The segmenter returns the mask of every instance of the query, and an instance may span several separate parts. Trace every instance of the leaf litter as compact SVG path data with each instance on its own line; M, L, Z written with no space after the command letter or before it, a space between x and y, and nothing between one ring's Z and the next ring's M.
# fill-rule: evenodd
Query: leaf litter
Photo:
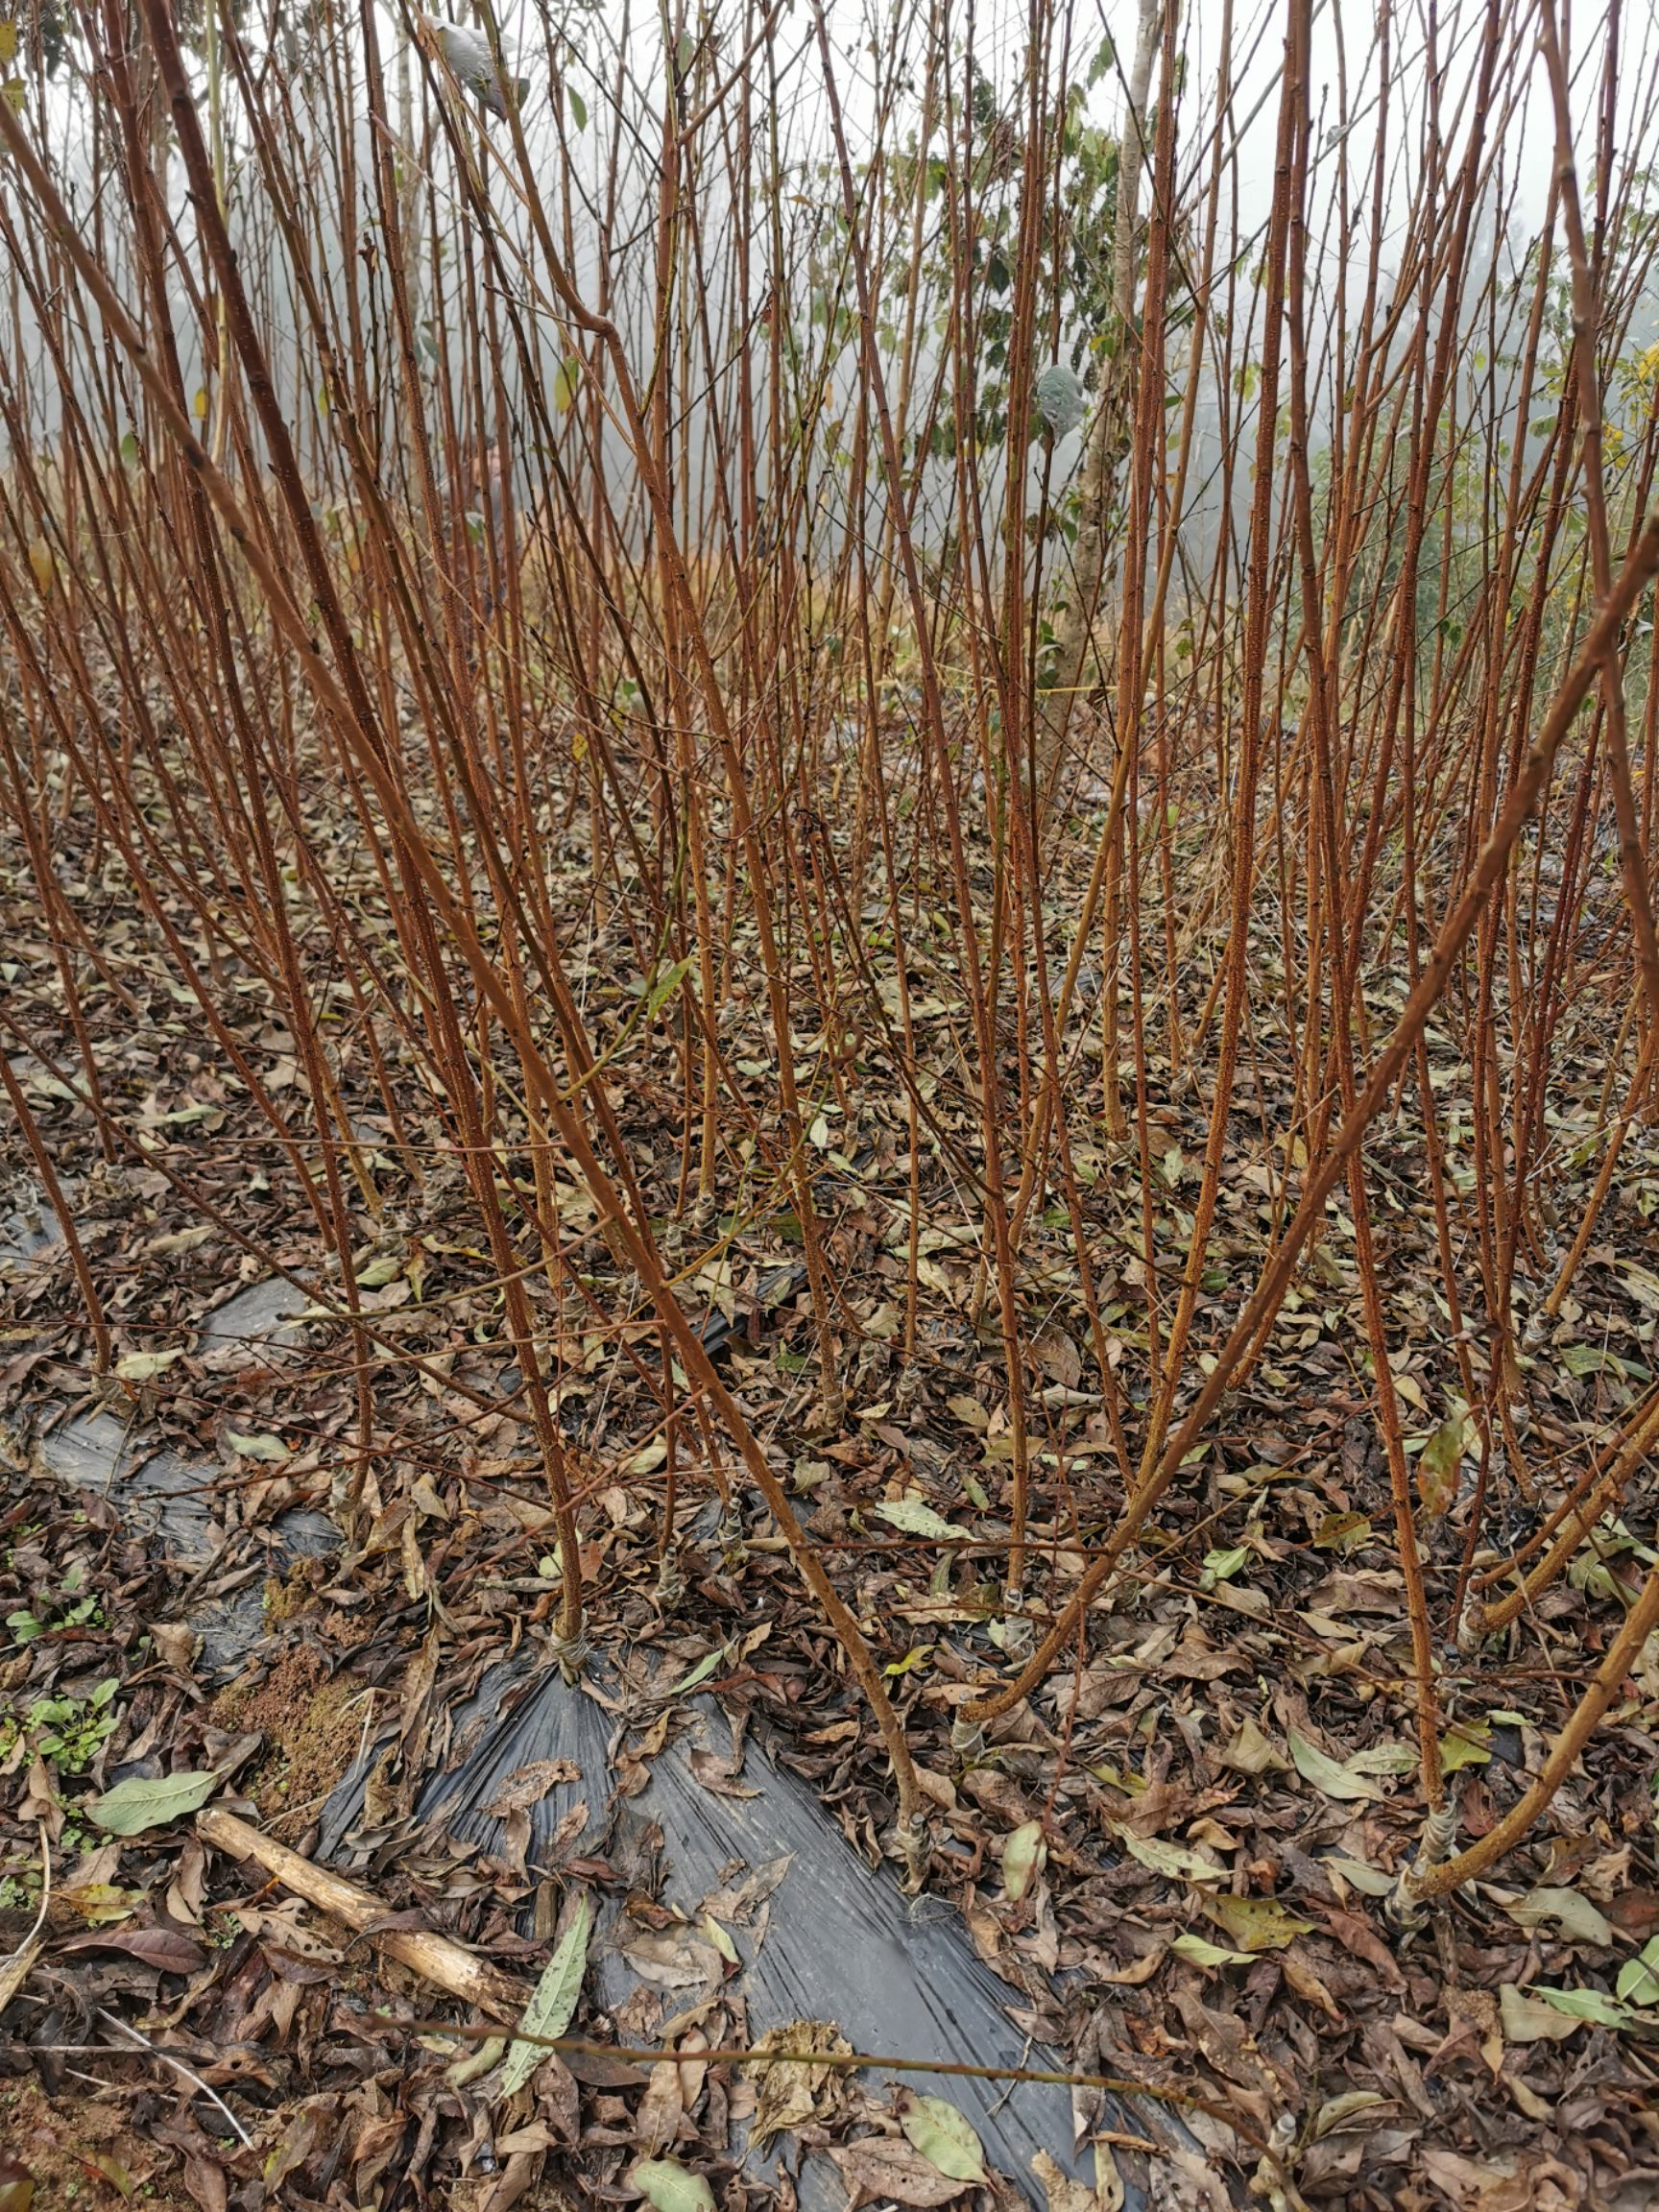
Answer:
M389 1440L350 1552L286 1549L285 1517L338 1505L353 1420L350 1335L321 1303L282 1329L214 1337L209 1317L254 1279L248 1253L197 1221L158 1165L105 1168L71 1093L34 1100L70 1169L82 1238L128 1272L111 1402L91 1385L65 1248L50 1238L5 1265L0 1701L0 1953L30 1960L5 2006L8 2113L44 2188L59 2157L116 2160L156 2201L251 2205L278 2185L301 2208L349 2184L354 2203L580 2185L693 2203L772 2186L739 2165L759 2096L739 2066L676 2060L671 2070L517 2059L427 2027L432 1997L200 1848L190 1815L206 1793L315 1851L338 1775L367 1747L351 1847L391 1914L442 1928L532 1987L553 1971L568 1895L630 1906L642 1994L613 2008L587 1976L568 2020L605 2041L719 2048L750 2032L730 1979L776 1936L788 1883L755 1890L760 1849L685 1921L660 1905L661 1863L620 1848L604 1762L543 1743L492 1778L488 1842L416 1811L435 1778L467 1774L469 1705L493 1669L529 1654L555 1609L560 1563L462 1193L433 1173L397 1249L362 1260L357 1286L397 1340L375 1354ZM1650 1647L1539 1832L1407 1945L1382 1910L1423 1817L1410 1749L1404 1591L1387 1544L1387 1474L1370 1429L1354 1272L1338 1233L1185 1485L1165 1500L1137 1572L1090 1621L1090 1642L965 1759L951 1740L967 1683L992 1665L1009 1449L1005 1398L950 1177L924 1189L922 1361L902 1377L886 1323L905 1264L892 1227L908 1193L902 1108L876 1092L838 1139L832 1240L851 1312L866 1330L847 1432L815 1431L797 1381L810 1322L784 1224L735 1234L705 1329L738 1387L770 1406L810 1529L871 1621L936 1814L933 1894L955 1905L1014 2021L1075 2069L1201 2095L1264 2134L1287 2116L1307 2203L1504 2207L1531 2171L1569 2207L1659 2198L1651 2094L1659 2008L1651 1742L1659 1732L1659 1659ZM894 1808L880 1754L764 1524L680 1531L681 1608L663 1612L650 1536L603 1468L663 1464L630 1343L598 1342L565 1386L595 1464L583 1557L605 1590L598 1634L654 1682L657 1719L605 1718L626 1808L699 1696L768 1734L864 1862L881 1862ZM140 1022L94 997L117 1054L147 1055L156 1154L226 1200L265 1249L315 1285L319 1257L281 1196L269 1133L163 1012ZM1037 1604L1060 1600L1117 1509L1102 1409L1093 1401L1069 1226L1035 1235L1024 1286L1046 1465L1066 1469L1071 1511L1032 1530ZM1650 1276L1612 1242L1593 1249L1535 1402L1541 1451L1568 1454L1622 1401L1654 1325ZM1486 1834L1536 1774L1561 1715L1564 1670L1523 1645L1470 1701L1453 1674L1442 1747L1465 1839ZM1426 1214L1400 1217L1391 1319L1425 1523L1456 1538L1472 1438L1441 1314L1412 1281L1435 1264ZM926 2155L900 2090L857 2076L838 2109L801 2117L857 2201L944 2202L974 2187ZM1641 1484L1536 1608L1536 1632L1561 1649L1603 1647L1655 1529ZM1135 1224L1118 1215L1105 1153L1082 1163L1106 1326L1127 1379L1145 1358ZM110 1418L118 1435L173 1455L168 1523L128 1515L131 1483L74 1479L68 1424ZM1276 1157L1241 1127L1222 1208L1246 1242ZM27 962L17 1000L42 1038L69 1043L45 959ZM241 1607L258 1640L228 1681L202 1638ZM1202 1152L1202 1118L1175 1098L1158 1105L1172 1149ZM280 1061L259 986L247 994L255 1065ZM700 1787L744 1791L741 1761L711 1749ZM1378 1132L1379 1169L1411 1178L1410 1141ZM255 2141L250 2155L179 2067L233 2108ZM654 2171L641 2177L637 2130L656 2079ZM1098 2091L1071 2092L1079 2139L1102 2119ZM1263 1054L1256 1101L1277 1112L1286 1082ZM1046 2193L1072 2212L1070 2141ZM335 1703L308 1748L301 1723L325 1685ZM99 2024L100 2012L134 2026L156 2058ZM1255 2155L1216 2138L1236 2185ZM631 1106L643 1145L658 1109L642 1092ZM53 1887L36 1938L43 1839ZM115 889L107 921L138 950Z

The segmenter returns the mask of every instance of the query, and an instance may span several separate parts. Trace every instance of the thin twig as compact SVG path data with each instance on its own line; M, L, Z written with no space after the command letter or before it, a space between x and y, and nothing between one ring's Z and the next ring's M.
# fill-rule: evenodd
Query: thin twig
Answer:
M1259 2151L1269 2148L1263 2138L1238 2114L1192 2092L1146 2083L1130 2078L1061 2070L997 2066L855 2052L844 2053L760 2049L747 2045L697 2051L698 2063L745 2065L764 2070L776 2065L804 2064L848 2073L867 2070L899 2074L926 2074L956 2079L1100 2089L1123 2097L1145 2097L1162 2104L1200 2111L1235 2131ZM620 2046L582 2037L549 2037L517 2027L513 2038L556 2053L646 2065L684 2060L687 2055L668 2047ZM436 2019L397 2019L381 2010L371 2016L398 2032L442 2034L481 2043L500 2036L501 2028L484 2023L456 2023Z
M95 2016L118 2032L124 2034L153 2058L171 2067L201 2095L206 2098L223 2115L244 2147L252 2149L252 2139L235 2114L219 2094L180 2058L155 2046L137 2030L102 2008L93 2008Z

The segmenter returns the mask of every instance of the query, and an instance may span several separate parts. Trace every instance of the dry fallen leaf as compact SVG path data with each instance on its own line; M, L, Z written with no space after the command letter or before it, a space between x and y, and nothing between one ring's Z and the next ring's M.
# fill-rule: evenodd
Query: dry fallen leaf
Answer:
M1031 2159L1031 2169L1046 2191L1048 2212L1110 2212L1122 2202L1121 2188L1091 2187L1067 2174L1046 2151L1039 2151ZM1096 2150L1097 2171L1104 2160L1110 2163L1105 2150Z
M824 2120L841 2107L846 2078L844 2069L808 2063L781 2062L752 2069L757 2080L757 2107L750 2139L760 2149L776 2134L798 2128L806 2120ZM853 2048L833 2023L795 2019L762 2034L753 2046L757 2055L772 2051L850 2055Z
M672 2144L679 2130L684 2105L680 2066L670 2059L652 2067L646 2090L637 2108L634 2126L635 2144L641 2153L650 2157Z
M1155 1943L1146 1953L1118 1969L1099 1972L1095 1978L1104 1983L1118 1986L1134 1987L1142 1985L1156 1974L1166 1958L1166 1946Z
M1287 1947L1297 1936L1311 1932L1312 1923L1296 1915L1274 1899L1241 1897L1225 1892L1200 1898L1200 1909L1224 1931L1232 1942L1248 1953Z
M1288 1736L1288 1744L1296 1770L1325 1795L1339 1801L1378 1800L1383 1793L1369 1776L1356 1770L1354 1765L1337 1763L1293 1729Z
M202 1944L180 1932L155 1926L141 1929L110 1928L77 1937L61 1945L62 1952L111 1951L126 1954L164 1973L186 1975L194 1973L206 1963L208 1954Z
M1041 1820L1032 1819L1018 1826L1005 1839L1001 1854L1001 1864L1004 1891L1010 1902L1019 1902L1023 1896L1034 1875L1042 1871L1047 1857Z
M1503 1984L1500 1991L1500 2021L1504 2041L1515 2044L1565 2040L1587 2025L1585 2021L1569 2016L1551 2005L1527 1995L1515 1984Z
M0 1961L0 2012L4 2011L27 1981L42 1950L42 1940L36 1936L28 1939L17 1949Z
M581 1782L581 1767L565 1758L533 1761L507 1775L484 1810L490 1817L505 1820L513 1813L527 1810L541 1801L558 1784Z
M986 2176L982 2143L970 2122L952 2104L942 2098L902 2090L898 2102L901 2125L909 2142L943 2174L963 2182L983 2182Z
M1523 1928L1547 1927L1553 1923L1569 1940L1610 1948L1619 1940L1611 1923L1588 1899L1575 1889L1544 1886L1535 1887L1524 1897L1503 1907L1507 1915Z
M1225 1747L1216 1754L1221 1764L1247 1774L1260 1775L1271 1770L1288 1771L1289 1763L1273 1745L1253 1718L1246 1716Z
M829 2154L840 2171L849 2192L849 2212L871 2200L882 2200L912 2207L926 2208L943 2206L962 2195L968 2184L945 2176L906 2141L871 2136L852 2144L830 2148Z
M657 2212L715 2212L715 2201L709 2181L673 2159L638 2159L630 2170L629 2177Z

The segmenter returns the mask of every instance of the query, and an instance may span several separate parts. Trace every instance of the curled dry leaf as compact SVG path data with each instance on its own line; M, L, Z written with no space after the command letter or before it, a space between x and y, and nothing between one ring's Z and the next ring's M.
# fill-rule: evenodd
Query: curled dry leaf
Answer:
M1099 1972L1097 1979L1102 1983L1119 1986L1137 1987L1151 1980L1163 1962L1168 1947L1161 1943L1154 1943L1151 1948L1120 1968Z
M511 2212L538 2180L545 2154L539 2151L517 2151L509 2154L489 2195L483 2199L479 2212Z
M807 2120L826 2120L841 2106L846 2077L844 2068L784 2061L754 2069L757 2081L757 2107L751 2139L760 2149L776 2134L798 2128ZM833 2023L797 2019L761 2034L755 2046L756 2053L780 2052L849 2055L853 2048Z
M0 1960L0 2013L4 2011L27 1981L41 1952L42 1943L38 1936L30 1938L9 1956ZM0 2212L3 2212L3 2200L0 2200Z
M698 1927L709 1943L733 1967L739 1966L741 1962L737 1948L729 1932L707 1911L699 1916Z
M1389 2101L1375 2091L1352 2091L1331 2098L1320 2106L1312 2121L1310 2134L1313 2140L1368 2124L1370 2116L1387 2104Z
M1046 2151L1039 2151L1031 2159L1031 2168L1046 2192L1048 2212L1102 2212L1101 2197L1096 2190L1068 2175Z
M153 1623L148 1631L158 1657L164 1665L180 1672L188 1672L202 1640L200 1633L180 1623Z
M1005 1894L1011 1902L1020 1902L1035 1875L1040 1872L1046 1860L1046 1848L1043 1835L1043 1822L1035 1819L1022 1823L1006 1837L1001 1853L1001 1868Z
M708 1936L679 1924L660 1930L646 1929L629 1936L621 1953L640 1980L658 1988L671 1990L701 1989L710 1992L719 1985L724 1972L724 1956Z
M689 1753L687 1765L701 1786L716 1794L738 1799L752 1799L760 1795L759 1791L739 1782L737 1778L740 1763L725 1758L707 1748L697 1747Z
M494 2147L497 2157L510 2157L516 2154L546 2151L557 2147L557 2140L550 2129L538 2119L495 2138Z
M566 1759L546 1759L529 1763L507 1775L485 1809L490 1817L504 1820L514 1813L527 1810L539 1803L559 1784L581 1782L581 1767Z
M1297 1993L1317 2006L1334 2024L1342 2025L1343 2015L1330 1988L1301 1952L1299 1946L1293 1944L1278 1960L1286 1981Z

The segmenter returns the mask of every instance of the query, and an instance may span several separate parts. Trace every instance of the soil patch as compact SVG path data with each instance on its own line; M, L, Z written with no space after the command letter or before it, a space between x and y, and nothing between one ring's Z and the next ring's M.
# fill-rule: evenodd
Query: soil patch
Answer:
M133 2100L129 2086L115 2089L110 2103L96 2095L60 2099L47 2097L33 2080L0 2081L0 2147L24 2169L33 2187L32 2212L55 2212L59 2206L116 2206L127 2200L164 2212L195 2212L192 2199L172 2181L180 2161L174 2150L158 2144L139 2122L140 2109L148 2103L158 2118L165 2103L152 2095Z
M280 1654L256 1685L236 1684L220 1693L211 1709L214 1724L233 1732L259 1731L268 1744L249 1788L262 1816L278 1834L314 1817L351 1764L362 1735L361 1688L334 1674L325 1654L309 1644L297 1644Z

